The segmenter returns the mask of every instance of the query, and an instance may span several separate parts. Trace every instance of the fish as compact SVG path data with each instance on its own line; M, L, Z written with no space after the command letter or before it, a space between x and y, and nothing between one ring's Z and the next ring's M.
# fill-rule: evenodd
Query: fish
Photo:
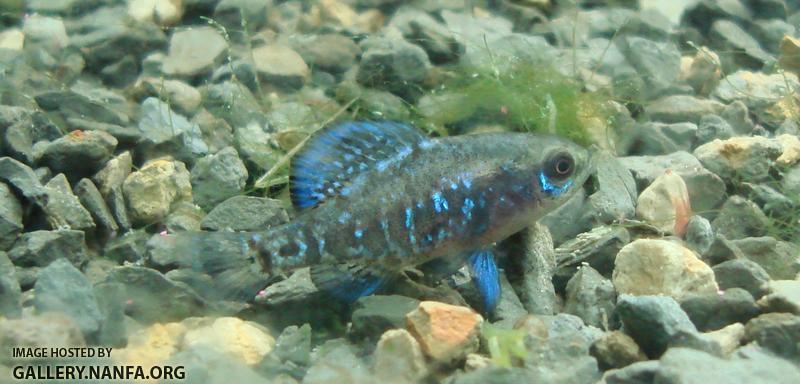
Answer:
M488 133L432 138L411 125L388 121L346 121L324 128L311 137L291 161L289 188L292 203L299 214L288 223L256 232L185 232L156 236L155 241L175 252L190 254L191 266L209 273L220 283L220 291L244 299L254 297L276 276L309 266L313 283L320 289L342 300L351 301L376 292L405 270L422 266L455 267L468 266L487 313L496 308L501 292L493 246L523 229L565 202L585 181L592 171L591 152L568 140L554 136L514 132ZM219 258L212 254L222 247L233 250L231 257Z

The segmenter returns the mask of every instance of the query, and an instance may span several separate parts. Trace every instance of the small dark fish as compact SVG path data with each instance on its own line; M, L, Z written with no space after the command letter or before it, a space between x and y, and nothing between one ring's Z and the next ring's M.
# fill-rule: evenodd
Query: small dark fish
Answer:
M575 144L560 138L523 133L495 133L430 139L413 127L392 122L346 122L327 128L311 139L293 161L290 182L292 202L302 213L290 223L256 233L185 233L163 236L157 241L167 241L176 252L189 252L203 264L203 249L214 249L209 244L224 241L241 248L241 257L216 265L199 265L216 277L230 280L236 291L251 298L268 282L268 277L309 265L316 286L348 301L371 294L404 269L438 261L460 266L468 263L488 311L494 308L500 296L497 269L492 251L493 244L519 231L564 202L572 192L581 186L590 173L589 152ZM248 276L225 274L231 266L248 269Z

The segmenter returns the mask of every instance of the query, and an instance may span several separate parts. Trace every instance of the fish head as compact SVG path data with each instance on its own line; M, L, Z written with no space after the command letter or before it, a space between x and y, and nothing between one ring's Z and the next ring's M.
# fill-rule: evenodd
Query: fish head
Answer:
M566 139L553 136L528 135L524 158L520 163L527 180L533 184L536 197L536 210L539 216L549 212L566 202L576 191L580 190L585 182L594 171L595 166L593 162L595 150L590 150Z

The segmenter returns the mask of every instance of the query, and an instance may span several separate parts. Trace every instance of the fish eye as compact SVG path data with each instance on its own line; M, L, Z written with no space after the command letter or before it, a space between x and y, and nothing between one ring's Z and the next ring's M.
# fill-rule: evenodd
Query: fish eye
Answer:
M552 156L548 159L545 171L548 177L559 179L565 178L571 175L574 171L574 160L572 156L565 152L559 152Z

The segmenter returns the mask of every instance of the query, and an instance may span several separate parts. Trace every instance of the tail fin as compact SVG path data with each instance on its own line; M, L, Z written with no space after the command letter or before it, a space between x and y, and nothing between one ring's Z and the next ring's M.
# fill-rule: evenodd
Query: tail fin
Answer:
M271 277L269 271L264 268L259 260L259 254L256 244L258 239L265 235L264 233L242 232L184 232L175 234L155 234L148 242L150 263L164 267L192 269L191 270L211 276L213 281L213 289L207 290L213 293L215 299L226 300L251 301L261 289L268 285Z

